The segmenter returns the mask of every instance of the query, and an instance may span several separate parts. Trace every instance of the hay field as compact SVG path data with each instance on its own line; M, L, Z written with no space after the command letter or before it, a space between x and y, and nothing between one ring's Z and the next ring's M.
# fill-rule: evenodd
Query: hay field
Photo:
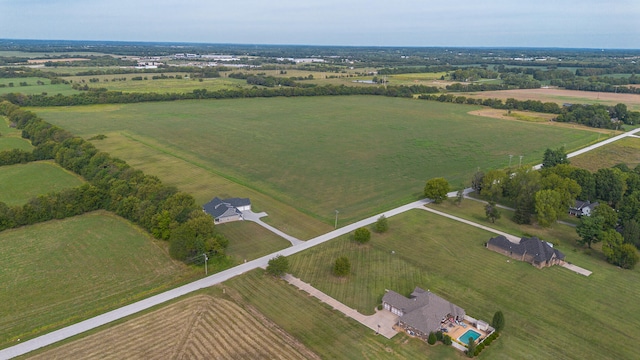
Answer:
M195 295L78 340L36 355L32 359L173 359L320 359L314 353L260 314L253 314L231 301L205 295Z
M98 106L81 106L70 108L39 108L33 109L46 120L85 137L121 132L159 152L190 162L215 175L266 195L329 225L333 224L335 209L339 210L342 224L421 198L425 181L432 177L445 176L454 187L464 185L479 166L483 170L508 166L508 154L524 154L523 165L540 163L545 148L565 144L568 150L574 150L594 141L598 137L594 132L472 116L466 113L479 107L415 100L368 96L326 97L216 100ZM119 156L135 165L146 161L126 152ZM202 177L198 182L203 187L215 182ZM217 194L216 186L211 186L211 197ZM188 178L192 174L184 173L175 176ZM232 196L246 196L244 192L238 191ZM261 210L270 212L267 202Z
M2 286L0 299L0 348L16 344L17 339L25 340L105 312L170 288L194 277L194 273L182 264L171 260L165 250L146 233L121 218L102 210L62 220L55 220L0 232L0 253L2 257L0 264L0 282ZM202 273L197 269L197 276L202 277Z
M462 93L454 93L454 94L477 98L496 98L504 100L511 98L523 101L526 100L537 100L543 102L554 102L560 104L568 103L577 104L601 104L611 106L621 103L625 103L630 110L640 111L640 95L634 94L625 94L605 92L595 92L587 91L567 90L555 88L540 88L538 89L524 89Z
M71 95L80 93L80 91L72 89L71 85L65 84L51 84L51 80L46 78L29 77L27 78L0 78L0 84L4 84L6 86L0 88L0 95L11 93L21 93L29 95L47 93L49 96L58 94L67 95ZM23 82L27 82L28 86L19 86ZM38 85L38 80L45 84L42 85ZM12 82L13 86L9 86Z
M571 165L587 169L594 172L601 168L608 168L620 163L625 163L632 169L640 164L640 138L632 137L627 137L623 139L570 159Z

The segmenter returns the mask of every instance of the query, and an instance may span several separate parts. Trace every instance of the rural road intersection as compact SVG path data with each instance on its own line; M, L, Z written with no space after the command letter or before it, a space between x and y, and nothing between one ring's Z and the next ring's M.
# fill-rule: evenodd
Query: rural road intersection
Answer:
M422 199L364 219L319 236L304 242L281 232L260 220L263 214L246 214L246 220L253 221L282 236L291 242L293 246L248 262L239 265L232 268L162 293L134 303L60 329L7 348L0 350L0 360L13 358L52 344L139 312L203 288L210 287L257 268L266 268L268 261L278 255L288 256L308 249L340 236L353 232L358 228L372 224L382 215L388 218L413 209L421 209L429 211L499 234L508 235L493 229L477 224L425 207L430 201L429 199ZM638 128L579 150L567 155L573 157L629 136L633 136L640 131ZM456 192L448 193L450 198L456 196ZM534 169L539 169L542 165L535 165ZM465 189L465 194L469 193L472 189Z

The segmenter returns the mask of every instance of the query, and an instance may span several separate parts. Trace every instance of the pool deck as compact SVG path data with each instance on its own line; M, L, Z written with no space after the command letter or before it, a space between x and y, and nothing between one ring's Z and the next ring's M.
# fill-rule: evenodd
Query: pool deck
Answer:
M463 326L459 325L450 322L443 326L449 331L445 332L455 341L458 341L458 338L463 335L466 331L470 330L470 329L480 334L480 336L476 342L480 341L486 337L488 333L485 331L480 330L475 327L468 321L461 322L467 326Z

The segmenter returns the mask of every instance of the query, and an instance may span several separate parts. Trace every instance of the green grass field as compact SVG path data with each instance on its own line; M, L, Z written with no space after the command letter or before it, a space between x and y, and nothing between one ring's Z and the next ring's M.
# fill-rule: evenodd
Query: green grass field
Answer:
M62 220L58 220L6 231L0 233L0 253L2 257L0 279L3 289L0 294L0 348L16 344L18 338L24 340L99 314L158 292L175 286L191 273L185 266L170 259L166 251L141 230L115 215L100 211Z
M29 141L22 138L21 134L21 130L14 128L9 127L8 120L6 117L0 117L0 151L15 149L18 149L26 151L31 151L33 147Z
M236 263L241 263L245 260L252 260L285 248L291 246L290 242L278 236L255 223L246 221L235 222L218 225L215 229L230 239L229 246L226 250L227 254L233 257Z
M370 245L358 246L345 236L291 257L292 273L339 300L363 313L371 313L380 300L386 288L408 295L416 285L434 292L464 308L469 316L490 321L495 311L502 310L505 315L507 325L500 339L482 353L481 357L489 359L525 359L574 358L587 359L618 358L634 358L637 330L640 326L640 315L635 310L635 300L640 294L640 288L630 285L640 282L640 270L626 271L607 264L597 256L588 256L579 251L574 253L572 241L563 241L557 245L567 256L567 260L594 271L588 278L557 266L540 270L526 263L513 261L482 246L493 234L419 210L414 211L389 219L390 231L382 235L374 234ZM335 278L329 271L335 258L343 255L350 258L353 273L345 280Z
M404 335L398 335L391 340L375 335L373 331L323 304L314 298L283 281L265 275L263 270L258 269L224 283L224 287L230 287L240 295L243 301L257 309L324 359L412 359L419 358L448 359L461 359L462 355L452 348L441 345L430 347L424 342Z
M79 93L79 91L72 89L71 85L63 84L51 84L51 79L30 77L28 78L0 78L0 84L6 85L6 87L0 87L0 95L11 93L21 93L29 95L47 93L49 96L59 94L66 95L71 95ZM19 86L21 82L26 82L29 86ZM38 80L44 83L44 85L37 85ZM13 88L8 84L13 83Z
M623 139L570 159L571 165L587 169L594 172L601 168L608 168L620 163L624 163L633 168L640 164L640 139L631 137L627 137Z
M79 177L63 169L52 161L40 161L31 163L6 166L0 167L0 200L8 205L21 205L25 203L30 199L42 194L59 191L65 189L81 185L84 181Z
M394 98L353 96L342 97L284 98L170 102L64 108L38 108L34 110L46 120L82 136L89 137L101 133L123 132L132 140L154 148L152 153L165 153L198 166L216 175L259 192L284 203L327 224L331 224L335 210L339 209L343 224L421 197L425 180L444 175L455 187L466 182L479 166L483 170L508 166L508 154L524 154L523 164L540 162L545 148L564 144L569 151L594 141L598 136L591 132L577 129L566 129L473 116L466 113L478 107ZM134 164L145 162L125 152L111 152ZM203 177L199 182L202 187L215 182ZM218 189L211 187L209 198L218 195ZM262 210L271 211L267 202ZM129 146L129 141L121 144L123 149ZM188 172L176 175L189 177ZM237 192L232 196L246 196Z

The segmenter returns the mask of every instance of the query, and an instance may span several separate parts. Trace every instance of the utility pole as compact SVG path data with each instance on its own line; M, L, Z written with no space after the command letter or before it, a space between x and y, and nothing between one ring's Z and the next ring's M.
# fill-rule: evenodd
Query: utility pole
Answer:
M509 154L511 155L507 155L509 156L509 167L510 169L511 165L513 155Z
M519 167L521 167L523 155L521 155L519 156L520 160Z
M205 262L205 275L208 275L208 270L207 266L208 262L208 257L206 253L204 254L203 254Z
M334 228L337 229L338 218L338 214L339 212L336 208L335 213L335 223Z

